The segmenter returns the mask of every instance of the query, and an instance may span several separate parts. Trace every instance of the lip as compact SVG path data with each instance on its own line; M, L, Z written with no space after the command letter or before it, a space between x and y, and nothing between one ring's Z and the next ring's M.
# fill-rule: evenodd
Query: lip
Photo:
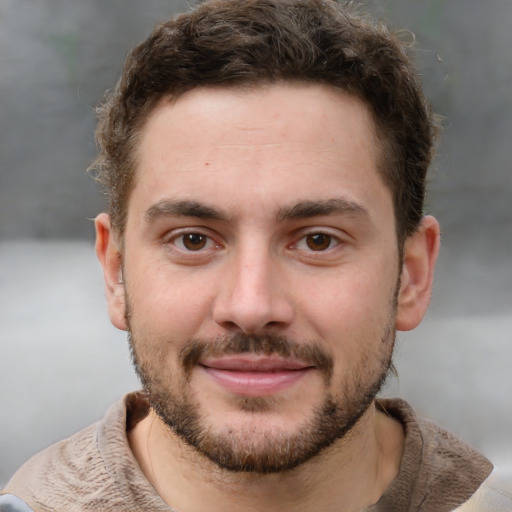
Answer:
M226 356L219 358L210 358L204 361L200 366L206 374L227 391L238 395L260 397L273 395L294 385L314 368L299 361L272 356L251 356L237 355L235 356Z

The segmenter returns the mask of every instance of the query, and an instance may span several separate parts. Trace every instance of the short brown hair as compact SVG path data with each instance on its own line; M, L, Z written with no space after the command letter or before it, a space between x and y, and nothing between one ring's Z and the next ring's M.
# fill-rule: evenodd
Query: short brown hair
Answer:
M98 110L99 120L96 136L100 151L94 165L96 179L104 186L109 202L109 210L114 228L122 234L125 226L127 204L134 181L136 162L135 153L139 134L150 113L164 97L175 98L193 88L210 86L247 87L280 81L328 84L363 99L372 108L378 137L382 140L382 157L379 166L384 181L393 194L398 239L400 243L416 230L423 213L426 173L432 157L436 127L415 71L407 54L407 46L382 26L373 24L354 14L347 6L332 0L208 0L188 12L157 26L147 39L132 50L126 61L120 81Z

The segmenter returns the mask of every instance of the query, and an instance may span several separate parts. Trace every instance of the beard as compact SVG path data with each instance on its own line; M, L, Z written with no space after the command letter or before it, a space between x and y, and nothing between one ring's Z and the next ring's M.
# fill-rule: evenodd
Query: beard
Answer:
M171 376L166 366L164 349L152 350L146 340L136 340L130 327L128 333L133 363L151 407L174 434L219 467L228 471L264 474L277 473L291 470L319 455L336 441L347 437L370 406L384 383L391 367L395 335L393 315L381 336L378 353L363 353L347 375L341 376L341 382L334 383L337 393L333 392L333 357L319 343L299 343L281 336L249 336L238 334L212 340L194 340L185 345L178 358L178 370ZM266 412L278 409L273 397L236 396L234 401L238 410L246 412L249 420L241 429L228 425L222 430L215 430L209 423L207 415L202 414L201 406L190 386L191 374L199 362L209 355L242 354L249 353L292 357L314 367L323 377L325 392L321 400L292 431L275 429L270 425L250 420ZM169 346L169 342L155 345Z

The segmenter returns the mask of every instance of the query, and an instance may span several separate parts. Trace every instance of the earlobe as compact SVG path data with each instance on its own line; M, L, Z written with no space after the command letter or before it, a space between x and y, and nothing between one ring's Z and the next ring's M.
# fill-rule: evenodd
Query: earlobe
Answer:
M95 218L96 240L96 253L101 265L103 269L106 297L108 305L110 319L114 326L122 330L126 330L126 308L125 291L122 272L122 254L112 228L109 215L105 213L101 213Z
M404 254L400 288L397 301L396 328L403 331L414 329L422 320L429 305L433 285L434 271L440 244L440 231L439 224L435 218L430 216L425 216L416 232L407 239L404 245Z

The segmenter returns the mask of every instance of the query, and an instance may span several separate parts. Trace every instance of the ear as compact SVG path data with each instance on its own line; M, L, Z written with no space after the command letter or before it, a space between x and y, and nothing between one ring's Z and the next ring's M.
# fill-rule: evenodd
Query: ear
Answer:
M96 240L96 253L102 267L104 276L106 295L110 319L114 326L122 330L127 330L126 317L126 310L125 291L122 272L122 255L114 232L111 225L110 216L105 213L101 213L95 218Z
M404 331L414 329L422 320L429 305L432 291L435 264L437 259L440 243L440 231L439 224L435 218L430 216L424 216L417 231L406 240L404 246L404 258L397 306L396 321L396 329Z

